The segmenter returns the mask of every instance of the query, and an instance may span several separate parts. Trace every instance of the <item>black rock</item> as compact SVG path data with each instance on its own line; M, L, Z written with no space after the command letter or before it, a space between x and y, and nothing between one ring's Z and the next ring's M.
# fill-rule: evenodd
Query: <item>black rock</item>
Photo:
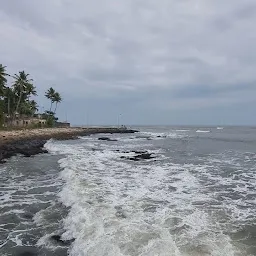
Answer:
M23 216L20 217L27 219L31 219L32 220L34 215L31 213L28 212L21 215Z
M130 151L136 154L143 154L147 153L147 151Z
M107 141L118 141L115 139L111 139L107 137L102 137L98 138L98 140Z
M127 159L134 161L139 161L141 159L134 157L132 157Z
M4 163L5 161L2 160L7 159L18 154L20 154L26 157L34 156L34 155L42 153L48 153L46 152L48 151L43 148L45 143L46 143L46 140L20 140L22 141L15 142L1 146L0 147L0 163Z
M52 235L51 238L53 240L59 244L63 246L70 246L72 242L74 242L75 239L67 240L62 240L60 235Z
M145 160L151 159L154 158L151 153L143 153L141 154L140 154L130 158L129 159L134 161Z

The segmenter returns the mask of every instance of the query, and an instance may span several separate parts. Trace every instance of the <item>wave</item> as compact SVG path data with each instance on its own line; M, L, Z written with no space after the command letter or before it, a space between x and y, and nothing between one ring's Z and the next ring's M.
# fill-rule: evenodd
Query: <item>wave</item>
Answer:
M142 132L137 136L140 137L145 137L155 139L160 139L171 138L176 139L183 138L187 135L181 134L179 134L175 132ZM184 130L183 131L184 133Z
M119 158L125 153L115 151L114 148L119 149L118 145L99 143L95 137L94 143L98 150L92 150L90 145L88 146L86 141L81 140L80 144L63 143L51 141L46 144L46 148L53 153L63 154L67 155L59 161L62 171L60 176L65 183L59 195L60 200L69 210L68 216L63 220L65 231L61 238L68 240L76 238L69 251L70 256L81 256L86 255L90 256L103 255L116 256L133 255L148 256L159 255L186 256L188 251L193 255L203 256L207 255L234 256L234 250L228 235L223 234L212 215L203 208L197 207L196 204L211 204L212 198L206 193L201 193L202 186L196 174L206 171L207 166L184 165L171 163L170 159L153 163L143 162L136 164L130 161L124 161ZM133 150L140 149L139 144L133 144ZM158 158L163 153L154 151ZM129 142L122 146L130 146Z
M217 130L223 130L225 128L221 127L217 127Z
M206 130L197 130L196 133L210 133L212 131Z

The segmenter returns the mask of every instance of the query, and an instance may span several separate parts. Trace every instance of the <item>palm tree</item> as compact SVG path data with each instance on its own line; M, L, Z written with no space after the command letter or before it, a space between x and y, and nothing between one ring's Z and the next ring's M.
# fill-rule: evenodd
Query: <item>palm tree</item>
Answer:
M0 66L0 96L3 96L4 95L4 91L5 85L7 81L6 76L10 76L6 73L6 66L3 66L1 63Z
M57 108L58 102L59 104L62 100L61 95L57 92L55 92L53 99L56 104L55 106L54 115L55 115Z
M26 74L25 71L20 71L18 75L16 73L14 76L15 81L13 85L15 91L18 98L18 100L15 111L15 114L20 112L18 112L21 102L22 98L25 94L26 97L26 92L27 88L31 88L33 85L30 83L34 80L28 78L29 74Z
M36 96L37 96L37 94L35 86L32 84L28 84L26 88L26 89L25 93L28 98L29 101L31 95Z
M51 87L46 91L45 96L45 97L51 101L50 110L49 109L50 113L52 109L52 105L54 102L54 96L56 93L56 91Z
M33 101L30 101L30 107L32 116L33 115L38 111L38 105L36 101L35 100L31 100Z
M4 110L5 106L3 97L4 97L5 88L7 81L6 76L8 76L8 74L6 72L6 66L3 66L4 65L0 64L0 129L4 122Z
M10 107L14 105L15 98L15 94L13 90L11 89L13 88L7 87L6 87L4 92L4 96L6 104L6 108L7 107L5 111L7 112L9 118L11 116L11 112L14 110Z

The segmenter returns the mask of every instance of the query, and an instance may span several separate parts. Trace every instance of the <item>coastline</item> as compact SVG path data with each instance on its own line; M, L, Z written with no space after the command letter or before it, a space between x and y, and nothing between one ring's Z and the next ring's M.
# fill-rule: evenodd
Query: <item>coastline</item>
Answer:
M44 149L44 145L49 139L64 140L76 139L80 136L87 136L92 134L96 134L127 133L134 133L138 131L133 130L118 128L108 128L98 127L96 128L53 128L35 129L31 129L12 131L0 131L0 164L5 162L5 160L9 158L18 154L28 157L41 153L46 153L48 152Z

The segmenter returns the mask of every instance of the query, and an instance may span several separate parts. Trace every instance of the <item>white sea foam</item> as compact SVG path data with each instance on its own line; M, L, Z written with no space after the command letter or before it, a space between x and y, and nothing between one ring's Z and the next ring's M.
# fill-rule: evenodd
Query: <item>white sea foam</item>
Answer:
M211 202L213 196L202 192L204 188L201 184L197 174L206 175L206 168L212 168L208 166L196 166L192 164L181 165L161 160L162 151L153 150L159 161L153 164L149 161L137 164L127 161L121 161L120 156L134 154L118 152L113 149L127 148L140 149L141 144L124 144L123 140L117 145L113 143L98 142L97 138L89 139L86 145L86 139L81 140L81 144L68 144L50 141L45 145L51 152L67 155L58 162L62 168L61 177L66 183L59 195L60 201L71 209L64 221L64 227L66 231L63 235L63 239L75 239L69 253L74 256L123 255L140 255L206 256L210 255L217 256L235 256L235 251L228 236L223 234L216 222L215 218L202 208L194 206L198 204L206 204ZM92 145L97 146L97 150L92 150ZM143 144L146 149L151 145Z
M55 197L57 188L62 184L62 181L58 178L57 171L47 170L47 174L42 171L43 175L37 174L38 170L33 170L33 167L29 167L30 160L33 164L33 158L28 159L17 157L10 160L1 171L0 201L1 201L0 207L1 215L3 219L0 223L0 230L1 234L0 241L0 246L1 250L6 251L10 246L34 246L34 241L36 238L37 228L32 218L35 210L38 208L53 204L50 195ZM38 162L34 163L35 166L40 165L40 157L38 157ZM45 224L49 225L51 224L47 223Z
M206 130L198 130L195 132L200 133L210 133L212 131Z
M178 131L169 131L167 132L141 132L139 136L139 137L150 138L157 139L174 138L172 139L183 138L187 136L184 134L180 134L176 132ZM184 130L183 131L184 133Z

